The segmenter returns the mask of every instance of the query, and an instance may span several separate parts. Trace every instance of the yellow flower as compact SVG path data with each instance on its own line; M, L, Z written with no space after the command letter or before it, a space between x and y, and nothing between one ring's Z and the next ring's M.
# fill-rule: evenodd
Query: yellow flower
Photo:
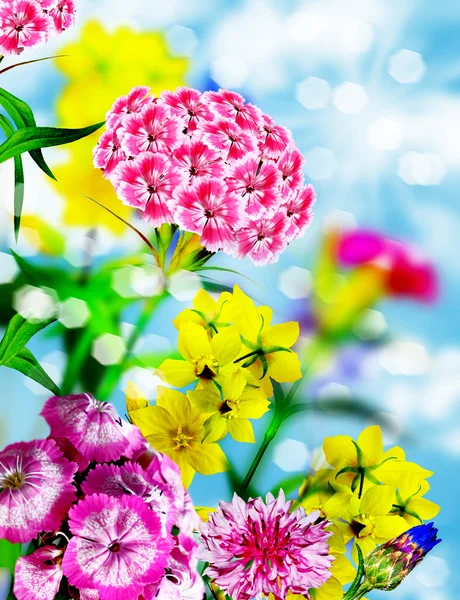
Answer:
M234 324L242 336L243 346L238 360L244 368L249 368L257 379L264 380L263 385L266 396L272 396L272 389L269 377L279 382L290 382L295 381L301 377L300 362L297 354L290 349L296 342L299 336L299 326L297 322L290 322L271 325L272 311L269 307L265 306L256 307L251 299L235 284L232 300L229 303L227 310Z
M229 327L222 330L210 340L205 328L191 322L183 323L179 330L178 349L185 360L167 359L157 368L157 374L167 383L176 387L183 387L199 379L200 387L210 382L222 373L236 371L237 367L232 363L240 351L241 343L240 337L235 327Z
M128 413L132 412L139 409L149 407L149 402L145 397L143 393L134 383L130 381L127 386L126 393L126 405Z
M138 32L124 26L109 33L98 21L89 21L83 28L80 39L63 47L59 53L69 55L54 62L66 79L66 83L57 103L58 127L78 127L101 121L116 99L137 85L148 85L155 95L166 89L173 89L184 84L189 61L170 56L164 34L157 32ZM57 188L67 200L63 218L67 225L90 226L103 225L117 235L126 230L123 224L105 211L78 195L82 194L91 196L126 219L133 209L123 205L117 198L112 186L92 164L92 151L101 133L97 133L68 147L70 159L64 164L52 168L58 180Z
M353 558L357 560L357 551L355 545L359 545L365 556L374 549L376 545L383 543L401 534L409 528L407 522L401 517L391 513L395 497L395 487L388 485L377 485L367 490L360 499L358 492L351 495L339 493L334 496L335 502L335 507L333 511L329 507L329 516L340 529L344 536L346 542L354 538L355 542L352 551Z
M254 433L250 419L257 419L267 412L269 404L268 400L260 389L248 384L247 380L242 372L238 371L225 379L221 387L222 395L210 389L193 391L187 393L192 403L204 413L213 413L206 421L204 425L204 442L213 442L221 440L228 432L237 442L255 442Z
M225 455L217 443L202 444L204 416L197 409L193 407L188 398L180 392L166 388L159 387L156 406L151 406L129 412L129 416L134 424L138 426L141 432L153 448L169 456L180 468L183 482L185 487L189 487L196 472L206 475L222 472L228 469L228 465Z
M335 478L336 472L334 469L321 469L316 473L315 477L309 476L299 490L299 495L302 499L300 503L305 509L307 513L319 510L321 518L325 519L329 518L329 509L335 510L335 497L338 492L352 494L347 487L338 483Z
M399 483L396 492L396 501L393 507L393 512L404 518L411 527L418 525L423 521L430 520L434 518L439 512L440 508L437 504L423 497L429 491L430 485L426 480L420 481L416 476L402 478Z
M229 326L228 304L233 296L228 292L223 292L216 301L206 290L201 289L195 296L193 300L193 308L183 310L173 321L175 327L179 330L182 323L192 322L204 327L212 335L218 332L220 328Z
M414 463L406 462L404 451L398 447L392 448L385 452L383 448L382 433L379 426L371 426L363 431L356 442L349 436L338 436L326 438L323 447L327 462L338 470L337 481L351 486L352 491L360 490L360 494L372 484L386 483L397 486L402 477L411 476L418 477L420 481L432 475L431 471L426 470Z

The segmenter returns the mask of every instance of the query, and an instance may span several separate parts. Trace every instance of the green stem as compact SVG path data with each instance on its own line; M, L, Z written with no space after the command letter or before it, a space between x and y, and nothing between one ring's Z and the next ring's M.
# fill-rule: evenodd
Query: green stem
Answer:
M62 395L67 395L73 392L74 388L77 383L84 363L90 353L93 339L93 331L89 328L82 329L82 331L80 336L70 354L67 362L66 369L61 386L60 387Z
M372 588L370 587L365 583L363 583L355 592L354 594L350 595L349 596L349 592L344 596L343 600L361 600L365 595L371 591L372 591Z
M242 485L243 489L247 489L264 455L270 444L275 437L281 424L281 419L279 418L279 414L275 413L271 423L266 433L265 434L264 439L243 481Z
M127 341L125 355L123 361L117 365L110 365L107 369L95 395L98 400L105 401L110 397L119 379L121 373L135 346L147 327L153 314L160 304L169 295L165 290L161 295L152 297L146 300L137 322Z

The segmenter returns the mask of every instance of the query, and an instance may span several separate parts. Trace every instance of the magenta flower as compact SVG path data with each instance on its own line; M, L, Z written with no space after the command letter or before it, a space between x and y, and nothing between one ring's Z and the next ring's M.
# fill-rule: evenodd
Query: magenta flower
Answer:
M50 29L51 22L49 18L43 11L39 3L34 0L12 0L1 5L0 10L0 54L20 54L25 48L37 46L47 40Z
M21 442L10 445L0 452L0 538L5 538L14 543L29 541L44 529L50 531L58 528L75 498L76 491L71 482L78 466L67 461L53 440L37 440L30 442Z
M176 215L177 222L188 231L200 234L203 244L212 252L230 246L234 238L234 231L240 220L238 212L238 202L235 196L228 193L225 185L219 179L200 178L194 186L184 185L175 192L175 198L177 202Z
M198 125L213 119L213 116L206 104L202 102L202 96L200 92L191 88L179 87L176 92L166 91L162 92L161 97L167 106L169 106L173 114L181 117L181 125L184 132L189 133L195 131Z
M280 254L285 248L287 244L287 238L286 234L287 222L283 213L279 212L271 219L266 219L255 221L249 221L247 225L239 231L234 253L236 257L241 258L247 255L250 256L255 265L262 266L272 262L276 262Z
M245 210L251 219L257 219L274 209L281 202L279 187L279 172L276 166L273 162L262 163L256 155L249 155L237 161L236 161L231 169L228 181L228 188L230 192L234 192L240 195L245 201Z
M63 549L52 545L40 547L30 555L18 558L15 569L14 593L17 600L48 600L55 597L59 589L63 574L61 564Z
M275 600L284 600L289 591L295 594L302 594L309 598L309 589L320 587L330 576L330 568L333 558L329 553L328 538L331 534L326 531L327 521L314 525L318 512L307 515L302 507L290 512L292 502L287 502L281 490L277 499L268 493L265 503L261 498L251 499L246 503L235 494L231 503L220 502L216 513L210 513L209 522L201 524L201 539L205 546L200 558L210 563L205 573L234 600L250 600L261 594L273 594Z
M205 593L205 589L203 581L198 572L198 558L197 558L199 547L197 543L191 538L182 537L180 545L176 545L171 552L166 569L166 573L162 579L152 599L163 600L202 600ZM144 598L147 599L144 589Z
M197 90L182 87L174 91L164 91L159 98L149 95L148 88L139 87L117 100L107 115L107 128L94 151L94 163L113 184L121 201L139 210L139 216L153 227L168 223L200 236L201 245L210 252L221 251L240 258L249 257L257 264L263 265L277 260L290 241L302 235L311 221L314 192L311 186L303 187L303 157L292 141L291 133L244 99L240 94L226 90L201 93Z
M167 152L179 145L183 141L179 137L180 129L180 125L178 121L172 118L170 111L163 105L151 103L143 107L140 112L125 117L123 121L123 127L121 135L121 145L127 156L136 156L142 152Z
M55 29L58 34L72 27L75 23L75 18L76 8L74 0L54 0L49 13L53 20Z
M143 107L151 103L155 100L149 96L150 92L150 88L143 86L137 86L130 91L128 95L118 98L115 102L111 110L106 114L106 119L108 130L115 129L120 125L123 118L128 115L140 112Z
M132 495L143 499L148 505L159 517L163 528L164 535L171 530L172 526L176 524L177 510L174 504L175 498L171 488L157 479L151 471L145 471L138 463L128 462L120 466L109 464L100 464L90 471L82 485L82 490L86 495L99 494L105 494L109 496L118 497L125 495Z
M90 394L78 394L61 397L54 396L47 401L41 413L51 428L51 436L58 438L67 438L74 448L89 461L106 462L113 460L117 460L122 456L130 458L140 449L144 446L144 440L137 428L121 419L111 403L97 401Z
M143 500L135 496L110 497L102 494L87 496L69 511L69 526L73 535L67 547L62 564L63 571L72 586L96 589L101 600L125 600L129 598L137 598L142 592L145 585L156 583L163 575L171 548L171 540L163 536L160 520L155 512L151 511Z
M299 237L303 233L310 223L313 217L313 213L312 208L316 200L316 195L312 186L308 185L300 189L293 191L281 208L285 212L287 219L287 223L286 236L289 241Z
M188 139L178 148L173 151L173 162L182 173L187 182L191 182L195 178L207 176L217 178L223 178L224 172L224 166L222 158L216 151L212 150L201 141L192 141Z

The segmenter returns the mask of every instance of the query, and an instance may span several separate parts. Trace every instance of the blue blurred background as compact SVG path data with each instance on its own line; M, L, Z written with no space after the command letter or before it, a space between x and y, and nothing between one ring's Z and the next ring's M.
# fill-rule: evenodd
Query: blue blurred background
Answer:
M360 396L391 418L392 427L386 441L404 444L409 459L435 472L428 497L443 507L436 521L444 541L391 597L395 600L454 600L460 597L460 573L456 567L460 530L455 512L459 496L460 420L460 320L457 313L460 288L459 232L460 138L460 6L458 0L310 0L168 0L93 0L80 2L77 28L40 51L40 57L56 52L70 40L77 40L87 19L99 19L109 31L126 24L138 31L164 31L171 55L189 58L187 83L202 90L217 86L235 89L293 131L295 141L306 157L305 174L318 191L314 222L302 240L295 241L276 264L259 269L224 258L219 264L237 269L258 282L263 289L242 283L246 291L275 308L277 320L296 318L306 310L312 264L324 227L331 223L355 223L416 244L438 266L442 298L433 306L391 301L379 305L378 323L388 329L390 341L383 349L348 351L310 391L322 399L337 392ZM305 470L324 436L345 433L355 436L367 423L349 419L302 416L290 423L268 454L256 479L260 488L267 489L289 472ZM43 389L11 370L0 370L0 445L46 435L45 422L37 416L47 396ZM2 86L32 104L39 124L56 124L56 102L66 81L50 61L23 70L17 69L2 77ZM35 169L27 168L26 205L28 213L39 215L63 230L73 250L81 246L85 229L62 226L62 200ZM11 165L1 165L0 174L0 281L7 281L14 269L6 254L13 245L11 215ZM188 297L164 304L142 342L156 348L176 342L171 318L190 302ZM212 505L229 494L224 475L208 478L197 476L190 489L197 505ZM42 335L29 346L57 383L62 373L64 355L54 340ZM106 231L97 250L100 255L122 254L134 245L130 235L116 238ZM225 442L224 448L244 472L255 450L248 445ZM153 398L155 391L154 378L139 369L129 375ZM17 250L21 254L35 254L34 244L24 239ZM113 400L123 412L125 377ZM49 152L50 162L62 160L61 151ZM127 332L134 317L128 310L125 317ZM264 421L257 423L256 434L263 431ZM90 86L85 101L92 103Z

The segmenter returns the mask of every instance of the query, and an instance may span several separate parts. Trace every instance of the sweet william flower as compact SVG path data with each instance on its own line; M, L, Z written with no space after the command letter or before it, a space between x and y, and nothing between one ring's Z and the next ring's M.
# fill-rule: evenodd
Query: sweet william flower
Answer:
M331 574L329 569L333 561L327 541L330 535L326 530L327 521L314 525L318 513L306 515L302 507L290 512L292 502L287 502L281 490L277 499L268 494L264 503L262 498L251 499L246 503L235 494L231 503L220 502L216 513L210 513L208 522L201 525L201 540L205 547L200 558L210 563L205 572L224 591L235 600L249 600L261 594L272 594L276 600L283 600L289 591L309 597L309 589L318 588L328 580Z
M69 528L73 535L66 549L62 565L63 571L72 586L96 589L101 600L126 600L126 598L137 598L142 592L145 585L156 583L163 574L172 544L171 540L163 536L160 519L145 503L142 499L135 496L112 497L102 494L95 494L82 499L69 511Z
M287 246L288 240L286 236L286 232L288 224L283 213L280 211L275 214L273 218L250 221L238 232L235 247L232 254L239 259L249 255L256 266L263 266L269 263L277 262L279 256Z
M21 442L10 445L0 452L0 537L5 538L14 543L31 541L41 531L58 529L64 517L75 498L76 490L72 484L73 477L77 469L76 465L67 461L53 440L36 440L31 442Z
M149 443L157 450L167 455L179 466L184 487L188 488L196 472L209 475L227 470L228 464L224 454L220 447L214 443L202 444L203 434L203 425L205 418L202 413L193 407L189 399L183 394L174 390L159 387L156 405L134 411L129 415L132 420L139 428Z
M34 0L11 0L13 1L3 2L0 8L0 54L19 54L26 48L37 46L47 41L52 21L49 18L43 11L39 3Z
M269 403L265 395L259 388L249 384L242 372L238 371L225 379L221 386L221 394L211 389L189 391L187 395L194 405L205 414L212 415L204 422L204 442L213 442L221 440L228 432L235 441L255 443L252 425L249 419L257 419L263 416L268 410Z
M185 360L167 359L157 368L157 374L168 384L177 387L183 387L192 383L198 379L200 386L206 385L220 374L237 370L233 363L241 349L241 340L236 327L226 327L210 339L205 329L192 322L186 322L181 325L178 338L178 349Z
M120 459L122 455L131 459L137 451L142 449L145 443L138 429L121 419L112 404L98 401L92 396L88 394L77 394L63 397L54 396L47 401L41 413L51 428L51 436L58 438L67 438L74 448L89 461L107 462Z
M16 600L48 600L55 597L59 590L60 584L63 576L61 564L64 550L53 545L47 545L39 548L32 553L26 556L19 557L16 563L15 570L14 593Z
M185 134L195 131L199 125L213 119L213 116L207 105L203 102L201 93L197 90L191 88L179 87L175 92L167 91L162 92L161 97L174 115L182 119L181 125Z

